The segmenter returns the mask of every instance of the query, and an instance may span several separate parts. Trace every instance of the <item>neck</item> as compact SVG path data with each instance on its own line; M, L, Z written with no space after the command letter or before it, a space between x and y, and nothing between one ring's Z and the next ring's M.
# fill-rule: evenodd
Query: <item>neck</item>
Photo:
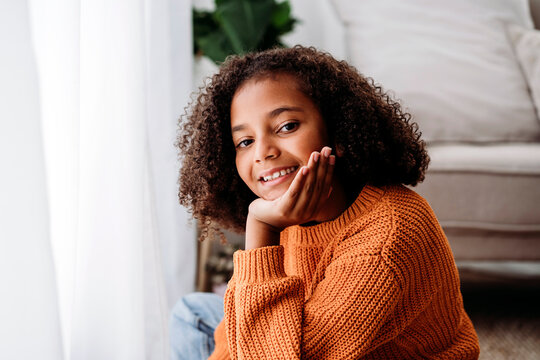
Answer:
M322 204L321 209L317 214L314 220L315 222L319 223L327 221L332 220L338 217L350 206L355 199L348 197L346 192L344 188L341 184L338 179L334 178L332 185L332 191L330 195L324 204Z

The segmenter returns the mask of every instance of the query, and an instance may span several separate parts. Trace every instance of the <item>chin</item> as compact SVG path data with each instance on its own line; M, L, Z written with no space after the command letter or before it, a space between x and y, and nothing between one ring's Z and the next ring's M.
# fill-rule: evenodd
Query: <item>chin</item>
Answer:
M267 195L260 197L265 200L270 201L276 200L279 196L277 195L273 196L275 195Z
M272 192L265 194L260 197L264 199L264 200L271 201L275 200L281 196L286 192L284 191L272 191Z

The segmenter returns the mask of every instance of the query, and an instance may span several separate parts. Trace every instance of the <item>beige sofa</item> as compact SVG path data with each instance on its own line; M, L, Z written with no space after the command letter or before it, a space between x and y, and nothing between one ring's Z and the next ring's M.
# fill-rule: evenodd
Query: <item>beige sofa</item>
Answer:
M427 198L436 212L450 242L456 259L461 260L493 260L536 261L540 260L540 143L507 142L492 144L476 144L472 143L431 145L429 151L432 161L426 181L417 187L417 191ZM536 29L540 29L540 0L532 0L530 4L531 13Z
M530 2L532 12L528 12L526 0L428 1L368 0L364 1L332 0L331 4L344 29L346 58L362 72L392 90L414 116L427 140L431 163L425 181L414 189L429 201L445 231L457 260L506 260L539 263L540 257L540 112L534 98L531 81L540 81L540 59L536 64L536 78L528 79L507 29L511 22L528 31L540 28L540 0Z
M456 260L540 260L540 144L509 144L484 146L465 144L455 145L435 145L428 148L432 161L426 180L415 189L428 200L438 217L450 242Z

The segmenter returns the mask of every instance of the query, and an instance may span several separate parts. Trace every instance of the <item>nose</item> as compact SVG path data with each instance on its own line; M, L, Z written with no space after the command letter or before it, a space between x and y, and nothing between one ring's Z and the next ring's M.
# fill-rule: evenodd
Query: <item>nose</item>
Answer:
M255 162L259 163L268 160L273 159L278 157L280 153L278 146L273 142L269 139L261 139L255 142L256 147L255 152Z

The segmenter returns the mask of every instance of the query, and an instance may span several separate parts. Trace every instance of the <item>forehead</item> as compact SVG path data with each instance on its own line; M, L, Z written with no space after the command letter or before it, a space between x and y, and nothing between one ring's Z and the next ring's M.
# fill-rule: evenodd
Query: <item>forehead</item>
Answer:
M303 82L298 77L291 73L278 71L276 72L263 72L255 75L241 83L237 88L236 93L237 93L243 88L247 85L252 85L267 81L273 81L285 84L289 87L294 88L300 91L305 87Z
M278 74L261 78L251 79L242 84L234 94L231 105L231 124L247 121L252 118L271 114L275 110L281 108L298 108L306 112L318 112L318 109L311 99L302 91L299 83L293 75L285 74Z

